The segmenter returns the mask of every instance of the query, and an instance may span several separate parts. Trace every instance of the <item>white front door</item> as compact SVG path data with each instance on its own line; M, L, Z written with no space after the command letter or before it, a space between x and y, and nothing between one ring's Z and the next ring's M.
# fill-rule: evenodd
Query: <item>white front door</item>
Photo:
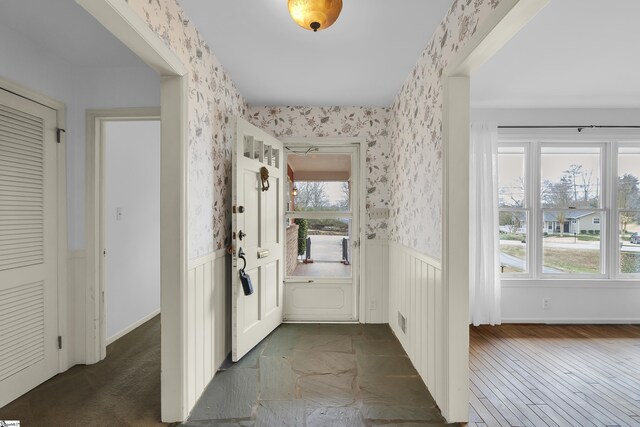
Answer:
M58 366L57 247L56 120L56 111L0 88L0 408L56 374Z
M233 206L232 221L234 264L232 271L232 360L237 361L283 322L283 227L284 223L283 200L283 180L285 168L282 143L243 119L238 117L233 160L232 202ZM250 279L254 292L246 296L239 276L242 269Z

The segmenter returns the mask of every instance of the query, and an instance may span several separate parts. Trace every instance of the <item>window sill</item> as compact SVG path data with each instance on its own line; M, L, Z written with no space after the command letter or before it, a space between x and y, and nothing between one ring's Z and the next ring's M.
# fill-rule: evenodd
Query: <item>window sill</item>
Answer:
M604 279L600 278L588 279L568 279L548 278L540 279L523 278L521 279L515 278L501 279L501 288L527 288L531 287L540 288L599 288L608 289L623 288L640 289L640 277L625 279Z

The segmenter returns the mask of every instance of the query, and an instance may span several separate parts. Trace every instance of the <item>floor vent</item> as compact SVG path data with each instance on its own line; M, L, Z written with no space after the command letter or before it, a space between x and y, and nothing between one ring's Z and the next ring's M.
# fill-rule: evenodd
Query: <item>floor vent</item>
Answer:
M398 324L403 333L406 333L406 319L399 311L398 313Z

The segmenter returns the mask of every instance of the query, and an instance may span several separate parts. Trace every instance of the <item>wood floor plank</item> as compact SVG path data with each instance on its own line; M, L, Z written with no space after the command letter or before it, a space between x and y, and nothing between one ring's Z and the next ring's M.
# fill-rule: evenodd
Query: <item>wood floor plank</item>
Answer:
M539 377L541 370L537 368L538 376L531 367L536 365L525 363L524 367L519 359L516 359L508 362L514 370L514 374L531 383L533 393L537 396L542 405L547 404L553 407L556 407L559 412L566 413L569 419L575 419L574 426L585 426L594 425L581 413L582 409L579 401L568 404L564 399L571 396L571 392L566 396L561 393L562 388L556 388L552 381L548 381ZM501 344L496 344L496 352L503 351L498 348Z
M542 339L539 344L544 345L544 350L538 351L528 342L519 343L525 348L535 352L535 358L523 354L523 358L528 359L528 364L521 366L524 371L530 370L529 366L537 366L540 377L544 378L554 392L559 392L556 396L569 398L564 400L575 402L584 410L598 419L605 425L616 425L620 423L615 411L611 412L600 400L593 402L586 402L578 393L590 389L592 384L596 383L597 373L591 373L592 377L586 376L577 372L576 366L572 366L573 361L570 355L557 356L560 351L556 348L552 355L548 350L554 346L552 344ZM567 394L563 388L568 388L572 392ZM520 352L520 347L514 350ZM599 381L604 380L600 376Z
M471 390L470 415L471 425L536 427L541 426L640 426L640 325L504 325L495 327L483 326L470 328L470 384Z

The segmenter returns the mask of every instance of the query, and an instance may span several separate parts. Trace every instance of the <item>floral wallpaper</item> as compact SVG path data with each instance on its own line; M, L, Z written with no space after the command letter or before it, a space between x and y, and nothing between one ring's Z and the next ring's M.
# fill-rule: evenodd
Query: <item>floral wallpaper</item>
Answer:
M388 172L389 158L389 145L388 130L390 123L390 113L388 108L347 107L249 107L249 119L254 125L263 129L277 137L364 137L366 141L366 209L387 207L389 198ZM387 239L388 219L372 219L367 217L365 231L368 239Z
M231 224L230 208L231 194L231 148L234 131L231 118L237 115L246 116L247 108L246 102L192 23L187 18L176 0L126 0L129 6L148 23L149 27L172 49L189 69L188 129L189 139L188 166L188 238L189 242L188 253L189 259L200 257L225 247Z
M367 142L367 208L389 206L391 218L384 220L367 220L366 229L368 239L389 239L415 249L437 259L441 259L442 237L442 74L447 65L460 49L476 32L480 24L498 5L501 0L454 0L451 8L427 45L390 108L340 107L249 107L214 55L184 13L176 0L125 0L134 11L141 16L190 69L189 108L189 209L189 259L208 254L225 246L230 224L231 148L233 132L229 125L234 115L240 115L277 137L364 136Z
M436 259L441 259L442 241L442 119L443 73L449 62L466 42L475 34L479 25L498 5L500 0L455 0L450 9L424 50L391 107L389 177L390 201L389 239L414 249Z

